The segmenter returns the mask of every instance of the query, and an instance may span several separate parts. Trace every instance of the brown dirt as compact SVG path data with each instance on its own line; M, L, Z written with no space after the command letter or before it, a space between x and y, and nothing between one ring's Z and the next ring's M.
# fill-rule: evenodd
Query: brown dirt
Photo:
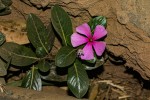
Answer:
M97 76L99 77L92 80L92 86L90 96L90 100L150 100L150 86L148 81L143 80L139 74L131 69L127 68L124 67L126 66L120 65L115 65L109 62L105 64L103 68L100 68L100 72L101 70L105 70Z

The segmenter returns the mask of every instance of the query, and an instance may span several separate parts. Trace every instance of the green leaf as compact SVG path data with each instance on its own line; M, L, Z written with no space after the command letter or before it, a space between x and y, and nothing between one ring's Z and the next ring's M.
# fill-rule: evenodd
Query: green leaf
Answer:
M0 60L0 76L5 76L7 73L6 63L1 59Z
M41 61L40 60L36 66L40 71L45 72L49 71L50 69L50 63L48 61L42 60Z
M0 31L0 45L2 45L5 41L5 37Z
M61 38L63 43L63 45L67 46L67 44L71 45L70 38L71 34L73 33L72 24L71 20L68 15L63 8L62 8L57 5L56 5L52 8L51 13L51 17L52 23L54 27L54 28Z
M55 62L56 66L61 67L66 67L70 65L75 61L76 57L76 49L73 48L68 46L65 46L61 48L58 52L55 58Z
M48 23L50 24L47 26L47 31L49 35L49 37L47 41L49 41L48 44L49 42L48 46L48 50L51 50L53 46L55 38L54 29L52 25L52 23Z
M6 67L5 65L6 69L8 69L11 63L12 57L10 57L7 62Z
M43 57L47 55L47 54L43 47L39 47L37 48L36 49L36 53L37 57L43 58Z
M48 50L50 51L52 48L54 43L55 37L54 31L52 27L52 24L50 23L47 28L47 31L49 35L50 35L49 40ZM47 54L47 53L43 47L37 47L36 49L36 53L37 57L40 57L41 58L46 56Z
M68 86L71 91L77 98L81 98L85 95L88 90L89 85L89 81L88 76L84 68L84 66L82 66L82 65L77 59L73 66L68 69L68 75L67 82Z
M101 59L96 59L96 60L95 64L87 65L89 64L83 64L84 67L85 65L85 69L88 70L92 70L97 68L101 66L105 63L105 60L103 56Z
M47 75L42 75L41 73L41 78L47 81L59 82L63 82L67 80L67 75L65 74L61 75L63 74L58 74L58 70L57 67L54 62L51 62L50 66L50 70L48 74L47 72Z
M1 0L3 4L7 7L8 7L12 4L12 0Z
M6 6L0 1L0 12L1 14L4 10L5 11Z
M24 78L21 85L22 87L35 90L40 91L42 90L42 83L41 78L38 72L38 69L36 67L32 67L32 68L27 74Z
M103 16L97 16L99 17L92 18L88 23L90 27L92 32L94 32L94 30L97 25L101 25L105 27L106 29L107 23L106 18Z
M19 45L19 44L8 42L4 43L0 48L0 56L5 60L8 62L10 61L10 57L11 59L11 64L15 65L16 66L27 66L32 64L38 60L39 60L36 56L35 54L31 49L24 46Z
M27 23L27 35L32 44L35 48L41 47L44 48L45 51L48 55L49 50L51 49L51 45L49 45L51 42L51 35L53 38L53 33L52 31L50 32L49 33L47 29L46 31L46 28L42 22L37 16L33 14L29 14L28 16Z

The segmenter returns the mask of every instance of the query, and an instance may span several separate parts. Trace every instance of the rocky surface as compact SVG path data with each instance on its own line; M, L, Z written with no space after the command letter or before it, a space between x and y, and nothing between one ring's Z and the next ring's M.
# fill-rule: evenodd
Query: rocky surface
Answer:
M34 13L41 17L44 23L47 23L50 17L50 9L54 4L58 4L64 8L69 14L72 19L73 24L74 28L84 22L88 22L91 17L102 15L107 17L108 25L107 24L108 35L106 39L107 45L107 49L117 57L121 57L125 59L126 61L125 65L131 68L141 74L142 77L147 80L150 80L150 61L149 63L150 55L150 10L149 12L150 6L150 1L148 0L41 0L20 0L21 2L15 1L17 0L11 0L13 1L12 8L12 14L7 16L12 19L17 17L18 18L22 18L26 17L26 15L30 13ZM15 15L15 17L10 17L8 16L13 16L11 15Z

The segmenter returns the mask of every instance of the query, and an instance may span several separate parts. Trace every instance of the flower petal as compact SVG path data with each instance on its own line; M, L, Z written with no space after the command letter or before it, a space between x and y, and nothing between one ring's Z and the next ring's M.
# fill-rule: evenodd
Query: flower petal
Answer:
M77 27L76 26L76 30L77 32L86 36L89 38L91 38L92 34L91 36L91 31L89 25L86 23L85 23L81 25Z
M106 45L106 43L104 42L100 42L94 41L93 44L94 49L97 55L100 56L102 55L105 49Z
M76 47L85 43L88 42L88 38L81 35L77 33L73 33L71 36L71 42L74 48L75 47Z
M79 56L82 58L80 59L86 60L90 60L94 59L94 55L92 45L91 43L87 43L83 49L83 55Z
M105 36L107 33L106 29L104 28L105 27L101 25L97 25L94 31L93 40L96 40L101 38Z

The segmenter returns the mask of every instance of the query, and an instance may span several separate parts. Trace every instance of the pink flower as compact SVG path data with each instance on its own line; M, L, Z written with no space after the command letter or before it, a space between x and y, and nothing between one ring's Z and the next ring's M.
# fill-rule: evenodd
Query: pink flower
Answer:
M73 46L74 47L81 46L79 45L85 44L84 48L82 49L82 53L84 53L80 55L80 58L84 60L90 60L94 59L94 49L96 53L99 56L101 56L103 53L105 49L106 45L106 43L101 41L99 41L97 40L103 37L107 34L107 32L103 26L99 25L97 25L94 31L94 32L93 36L90 29L90 26L86 23L85 23L77 27L76 28L76 32L71 35L71 42Z

